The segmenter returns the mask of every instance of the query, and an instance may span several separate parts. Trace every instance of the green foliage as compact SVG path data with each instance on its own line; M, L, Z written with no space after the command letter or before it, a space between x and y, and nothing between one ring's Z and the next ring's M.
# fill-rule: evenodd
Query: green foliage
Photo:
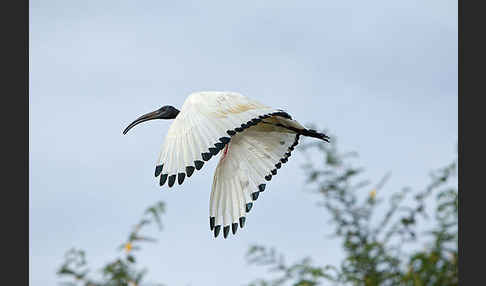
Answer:
M155 239L141 235L141 230L155 222L160 230L162 229L161 216L165 211L165 206L163 202L159 202L154 205L147 208L141 220L136 224L125 242L118 247L118 251L125 253L104 266L100 271L103 277L100 282L88 276L89 270L85 256L85 252L82 250L72 249L67 252L65 256L65 260L62 264L57 273L59 277L67 278L71 281L63 282L63 285L75 286L79 285L88 286L133 286L150 285L146 283L141 284L148 270L137 268L137 260L135 254L136 251L140 250L140 244L144 242L155 242ZM163 285L161 284L149 284L152 285Z
M383 190L391 174L387 174L373 186L369 180L362 180L364 170L351 164L356 153L339 153L334 139L331 144L316 143L305 145L303 149L309 163L305 165L308 181L319 196L319 205L325 208L331 218L331 222L334 227L333 235L340 239L345 257L338 265L318 265L308 257L292 263L286 263L284 256L271 247L254 245L249 248L247 258L249 263L267 268L274 273L276 278L255 280L249 286L272 286L361 285L365 286L380 285L408 285L412 286L433 285L458 285L457 261L458 253L458 190L451 181L456 172L456 161L432 173L429 184L422 190L414 191L408 187L397 191ZM63 285L102 286L134 286L149 285L143 281L147 272L145 268L139 269L136 254L142 242L153 242L157 240L141 234L141 230L149 225L156 224L161 231L162 227L161 215L165 212L164 202L159 202L145 210L144 215L129 234L128 239L117 248L122 254L100 269L101 279L91 278L84 250L71 249L65 254L65 259L57 273L62 278L67 280ZM313 160L316 156L310 152L317 152L323 156L316 165ZM433 218L433 224L425 227L422 221ZM432 209L433 217L427 214ZM428 243L424 248L423 241Z
M457 266L457 241L458 189L449 186L456 171L456 161L436 171L431 174L431 182L422 190L413 192L409 187L392 193L388 200L377 199L377 193L381 193L390 174L385 175L374 187L370 187L370 181L361 179L364 170L353 166L350 162L356 153L339 153L334 140L332 144L315 143L306 145L304 150L309 162L305 167L309 183L315 186L315 192L321 196L321 204L331 216L331 223L335 226L334 235L340 239L345 253L345 259L337 266L315 266L309 257L290 265L286 264L283 257L272 248L256 245L250 247L247 256L248 263L267 267L279 277L271 280L259 279L249 285L255 286L304 285L458 285ZM434 227L424 233L418 233L423 227L420 220L429 218L426 212L435 203ZM315 165L309 153L317 150L323 157L319 164ZM420 242L427 240L432 245L424 248L417 247L417 234L420 234ZM435 201L428 199L435 194ZM410 245L413 250L405 250Z
M293 281L295 286L310 286L319 285L318 283L320 279L324 279L333 280L337 272L337 269L331 266L319 267L313 266L310 258L305 258L298 262L290 266L286 264L283 255L277 253L274 248L267 248L262 246L254 245L249 248L247 256L248 262L252 264L269 267L270 271L279 273L280 277L276 279L269 281L262 279L257 280L251 283L250 286L273 286L286 285L286 282Z

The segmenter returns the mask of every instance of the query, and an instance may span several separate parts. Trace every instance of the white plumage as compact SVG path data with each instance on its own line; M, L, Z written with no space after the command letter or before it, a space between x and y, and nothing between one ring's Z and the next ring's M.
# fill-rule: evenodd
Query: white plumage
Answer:
M298 141L300 135L315 137L327 141L327 136L314 130L309 130L291 118L289 114L282 110L271 108L235 92L198 92L190 95L185 101L180 111L175 113L172 117L164 117L153 113L164 111L164 107L157 111L141 117L127 128L124 133L137 124L147 120L159 118L175 118L169 129L157 162L155 176L159 178L161 186L166 185L171 188L176 182L180 184L196 170L201 169L206 161L221 152L219 163L215 171L209 204L210 227L216 238L223 227L223 235L226 239L231 226L234 235L237 231L238 225L242 228L253 203L264 190L267 182L287 160Z

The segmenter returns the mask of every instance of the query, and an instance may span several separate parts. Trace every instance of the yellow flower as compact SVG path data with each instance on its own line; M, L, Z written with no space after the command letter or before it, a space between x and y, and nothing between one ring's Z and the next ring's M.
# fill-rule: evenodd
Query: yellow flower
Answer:
M370 193L369 195L371 200L375 199L376 195L376 189L373 189Z
M125 244L125 250L127 253L131 251L132 247L132 244L129 242Z

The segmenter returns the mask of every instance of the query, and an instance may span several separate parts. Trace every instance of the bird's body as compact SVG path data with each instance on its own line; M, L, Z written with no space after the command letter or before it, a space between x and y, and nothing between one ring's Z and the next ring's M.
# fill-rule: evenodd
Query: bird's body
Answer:
M214 175L209 210L210 229L218 236L222 227L224 238L228 235L230 228L234 234L239 226L243 227L248 213L261 192L265 190L266 185L289 158L301 135L314 137L327 141L327 136L314 130L307 129L282 110L271 108L237 93L229 92L198 92L190 95L184 103L180 111L175 113L175 119L169 129L156 165L155 176L159 178L160 184L172 187L175 183L182 184L186 178L192 176L193 172L202 168L205 162L221 152L220 159ZM143 116L129 126L124 133L139 122L157 118L150 112L151 117Z

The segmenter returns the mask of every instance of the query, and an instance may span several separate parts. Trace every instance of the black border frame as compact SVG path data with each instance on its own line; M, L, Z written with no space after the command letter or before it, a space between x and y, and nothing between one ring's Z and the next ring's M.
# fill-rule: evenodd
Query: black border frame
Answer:
M3 110L12 113L3 116L2 141L7 144L3 153L9 155L9 163L5 164L4 176L10 184L4 187L4 205L11 208L2 208L4 221L2 238L7 240L2 243L7 252L7 257L4 261L8 263L8 268L12 270L5 274L14 281L13 285L27 285L30 277L29 267L29 78L29 0L2 2L3 21L3 39L4 57L8 60L8 64L3 66L4 101ZM484 199L469 199L467 210L465 205L464 186L470 184L468 197L481 195L483 186L479 181L475 184L470 181L474 176L471 171L479 172L481 168L470 168L466 170L464 160L467 158L465 154L466 132L474 127L474 123L482 120L481 104L467 103L465 95L470 94L480 99L483 95L481 86L472 86L473 82L481 82L482 71L481 58L474 56L484 54L484 49L480 42L484 34L482 28L483 10L479 8L474 9L471 5L466 13L464 3L472 4L472 1L458 1L458 113L459 128L458 132L459 216L459 277L461 285L475 285L482 280L480 275L483 267L481 261L483 250L474 247L480 246L486 236L481 232ZM476 219L474 234L466 235L464 225L467 220L470 226ZM479 40L468 48L466 55L464 47L466 38ZM476 135L474 143L482 147L483 140ZM466 259L464 256L464 247L467 243L469 251ZM469 150L473 142L471 139L467 144ZM474 116L474 120L468 120L468 116ZM11 100L16 100L15 105L11 105ZM16 203L10 202L13 195ZM473 49L480 52L474 55ZM474 131L481 130L481 125ZM16 272L23 267L24 271ZM468 211L470 216L464 216ZM468 183L464 177L468 177ZM477 110L472 110L475 106ZM473 205L474 200L477 205Z
M20 0L16 1L3 1L0 10L3 14L0 20L2 31L2 54L4 61L2 67L2 117L2 141L6 146L2 148L3 152L8 158L8 162L3 162L2 183L2 228L1 233L3 250L6 250L6 257L2 259L5 264L1 284L10 285L28 285L30 280L29 265L29 104L29 0Z
M484 181L479 181L484 167L481 166L479 153L486 145L482 135L484 118L484 105L479 101L484 95L484 87L480 85L484 80L484 56L485 46L482 42L484 33L484 11L478 4L476 8L472 4L481 2L467 1L458 1L458 167L459 223L458 227L459 233L458 247L459 263L459 285L481 285L484 280L484 244L486 240L486 235L484 231L484 204L485 200L481 198L484 194ZM473 164L470 159L477 159ZM478 99L476 104L472 99ZM467 246L468 252L464 251Z

